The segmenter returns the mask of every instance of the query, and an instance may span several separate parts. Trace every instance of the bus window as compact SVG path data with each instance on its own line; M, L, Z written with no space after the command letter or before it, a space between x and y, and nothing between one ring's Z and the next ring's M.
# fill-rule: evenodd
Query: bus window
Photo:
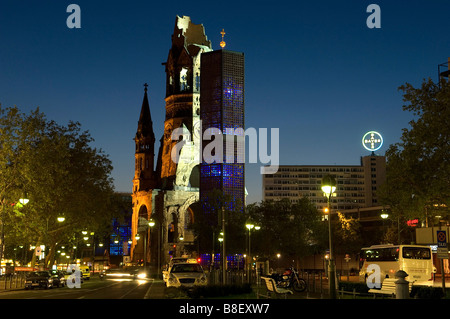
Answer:
M403 252L402 254L403 258L414 259L429 259L431 258L430 249L426 248L416 247L403 247Z
M390 247L386 248L373 248L366 250L365 254L366 256L366 260L369 261L398 261L399 255L399 247Z

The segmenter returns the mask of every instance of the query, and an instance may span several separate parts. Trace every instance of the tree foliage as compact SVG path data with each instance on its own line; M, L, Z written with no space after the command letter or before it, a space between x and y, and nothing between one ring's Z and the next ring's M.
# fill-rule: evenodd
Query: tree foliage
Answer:
M401 137L401 141L390 146L386 153L387 161L387 180L385 184L379 191L380 198L384 204L390 205L394 220L399 218L402 226L406 219L417 218L432 220L435 215L447 215L450 202L450 128L448 124L450 117L450 83L443 80L439 86L430 79L423 81L421 87L415 88L410 84L403 85L399 89L404 92L403 97L404 103L403 110L411 112L415 118L409 122L411 128L405 128Z
M60 125L46 118L44 114L37 109L25 115L15 108L0 109L0 127L1 131L0 150L0 163L1 167L0 182L0 194L4 200L6 215L4 219L5 241L7 245L43 244L54 249L57 243L69 243L83 229L94 231L104 228L105 223L111 224L111 209L110 202L113 192L112 180L110 176L112 165L104 151L91 147L93 140L88 131L82 131L80 123L70 122L66 125ZM19 209L16 204L19 198L24 196L29 199L29 203ZM66 219L62 224L56 218L62 216Z
M347 217L338 211L337 215L338 219L334 224L334 242L339 244L335 245L335 252L339 254L350 253L359 253L361 248L363 244L363 240L361 234L361 226L358 220L351 217Z
M257 231L252 231L252 251L260 255L268 258L272 258L278 253L287 256L301 257L313 253L317 250L323 250L326 242L327 229L327 225L322 222L320 213L308 199L304 197L296 203L292 203L288 200L272 201L265 201L247 206L248 217L252 219L254 223L260 225L261 229Z

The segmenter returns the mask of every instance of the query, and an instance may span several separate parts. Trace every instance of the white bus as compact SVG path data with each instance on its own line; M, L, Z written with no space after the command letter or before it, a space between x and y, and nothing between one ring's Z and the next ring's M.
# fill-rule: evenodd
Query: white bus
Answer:
M395 278L395 273L399 270L403 270L408 274L407 281L411 282L415 285L424 285L431 286L433 283L433 275L435 272L435 268L433 264L432 251L430 246L414 245L374 245L369 247L361 249L360 258L360 274L359 272L360 281L366 282L367 278L374 270L367 272L367 267L372 264L378 265L380 272L380 282L382 283L385 278Z

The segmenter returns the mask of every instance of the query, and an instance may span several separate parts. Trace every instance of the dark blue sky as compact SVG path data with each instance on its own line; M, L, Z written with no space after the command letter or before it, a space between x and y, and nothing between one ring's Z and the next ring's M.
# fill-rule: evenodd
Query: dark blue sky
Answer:
M383 154L388 145L397 142L413 115L402 111L402 96L397 87L408 81L418 87L424 78L437 79L437 65L446 61L450 54L450 2L446 0L397 1L359 0L331 1L113 1L30 1L2 0L0 7L0 103L4 106L16 105L25 112L38 106L50 118L64 125L70 120L78 121L95 138L95 145L109 154L114 166L113 175L117 191L131 191L134 168L134 138L143 95L143 83L148 82L151 111L157 139L162 135L164 117L165 75L163 63L167 59L176 16L189 15L195 24L202 23L214 49L219 49L220 31L225 28L227 49L245 52L246 64L246 127L280 129L280 164L358 164L362 155L368 154L360 144L364 132L375 130L383 134L385 145L376 153ZM258 164L247 164L246 180L250 202L262 200L262 182ZM81 29L70 29L66 27L67 7L71 2L81 6ZM381 29L368 29L366 7L373 2L381 7Z

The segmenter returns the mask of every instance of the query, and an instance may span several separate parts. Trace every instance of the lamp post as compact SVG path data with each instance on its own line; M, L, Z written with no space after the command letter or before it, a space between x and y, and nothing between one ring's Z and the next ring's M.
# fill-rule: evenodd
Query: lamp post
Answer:
M218 240L220 243L221 252L222 256L221 260L222 266L222 284L225 285L226 283L226 273L227 263L226 259L225 242L224 238L225 234L223 230L221 233L220 231L220 236L218 239Z
M157 238L158 236L157 245L157 277L158 279L160 275L161 263L161 222L160 224L159 222L157 231L158 229ZM155 220L151 219L150 218L149 225L152 229L156 224Z
M0 275L1 273L1 262L3 258L3 252L5 248L4 241L4 222L5 216L6 210L5 212L6 206L5 208L6 203L6 199L4 197L1 202L2 206L1 215L1 221L0 240ZM29 200L25 194L25 197L19 199L20 206L26 205L29 201Z
M249 219L245 225L248 230L248 258L249 262L247 263L247 267L248 281L250 284L251 280L250 278L251 272L252 259L251 252L251 233L252 229L259 230L260 228L260 226L255 226L255 224Z
M248 230L248 258L249 262L247 262L247 275L248 281L250 284L251 262L251 229L255 228L254 227L254 225L249 219L245 225Z
M226 283L226 270L227 266L226 247L226 243L225 238L226 240L225 229L225 208L222 206L222 252L222 284L225 285Z
M149 239L148 235L148 231L146 228L145 234L144 251L144 269L146 273L147 271L147 247ZM155 225L155 221L152 219L151 218L148 222L148 227L150 227L150 239L151 237L151 230L154 226Z
M90 234L92 237L92 246L93 244L92 251L92 272L94 275L95 271L95 234L96 233L92 232Z
M156 223L155 222L152 218L149 221L148 226L149 224L150 230L150 243L152 243L152 230Z
M331 201L331 197L336 189L336 181L334 177L328 174L329 175L324 176L322 180L321 188L327 198L328 208L328 213L329 235L329 263L328 267L329 277L329 281L330 299L336 299L336 281L334 260L332 240L331 214L331 207L330 203Z
M2 202L1 221L1 226L0 245L0 274L2 274L1 262L3 258L4 242L4 225L5 207L5 199L3 199Z

